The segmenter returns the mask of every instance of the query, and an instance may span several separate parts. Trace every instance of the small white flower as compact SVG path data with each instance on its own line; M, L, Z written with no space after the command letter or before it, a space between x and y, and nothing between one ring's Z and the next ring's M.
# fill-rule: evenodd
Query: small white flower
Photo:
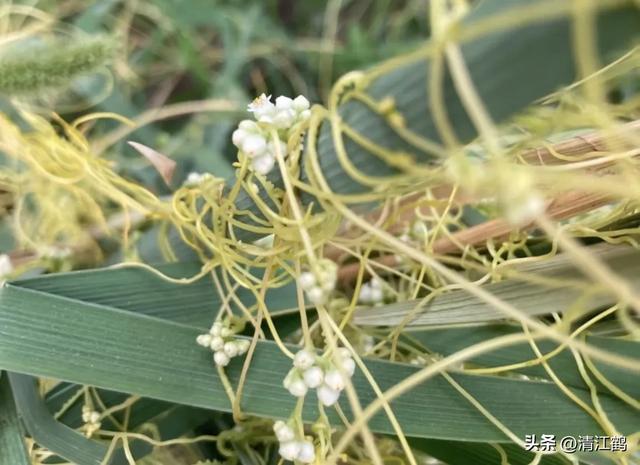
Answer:
M5 254L0 254L0 279L4 276L8 275L9 274L13 271L13 266L10 258L9 255Z
M306 291L306 290L310 290L316 283L316 279L312 272L302 272L298 280L299 283L302 289Z
M100 415L98 412L94 411L89 415L89 423L93 423L96 424L98 423L100 419Z
M210 330L210 334L214 336L220 336L222 331L223 327L222 323L218 322L214 322Z
M251 165L253 170L257 173L262 175L266 175L272 170L275 165L275 158L270 154L264 154L264 155L254 158Z
M222 350L225 344L223 338L219 336L213 336L210 342L210 346L211 350L216 351Z
M276 434L276 436L281 443L293 441L295 438L295 434L292 428L282 421L277 421L274 425L273 429Z
M255 122L247 119L248 120L242 120L239 124L239 129L240 129L248 133L260 133L261 129L259 125Z
M240 339L236 341L236 344L238 348L238 355L241 355L247 352L249 348L251 343L249 340L245 339Z
M267 150L267 141L263 135L257 134L248 134L242 141L241 149L248 157L253 158L258 157L264 154Z
M529 223L545 211L545 201L541 196L535 193L532 193L520 202L514 202L506 207L505 215L508 222L515 226L520 226Z
M345 381L343 377L338 370L334 368L330 370L325 374L324 379L324 384L332 389L339 391L343 390L345 387Z
M252 112L257 121L261 122L270 123L272 122L275 115L276 111L275 105L270 101L271 95L267 96L263 93L258 97L250 104L248 106L248 111Z
M306 395L308 388L304 381L300 377L292 380L289 384L288 388L287 388L290 394L296 397L302 397Z
M308 119L311 115L311 111L309 110L305 110L299 113L299 119L303 121Z
M194 187L199 185L204 182L204 180L211 176L209 173L204 173L192 172L188 174L188 175L183 184L188 187Z
M230 341L225 343L223 349L225 354L230 358L232 358L238 355L238 347L234 341Z
M384 298L384 294L382 289L378 288L372 288L371 291L371 301L374 303L378 303L382 302Z
M228 365L230 361L230 359L228 355L223 351L218 351L214 353L214 362L219 366L224 367Z
M248 134L247 133L247 132L239 128L235 130L234 130L232 134L232 142L237 148L241 148L244 140Z
M305 463L312 463L315 459L315 449L312 443L308 441L300 441L300 449L296 457L298 461Z
M307 296L310 302L314 304L321 304L325 302L326 298L325 293L320 287L315 286L313 287L307 291Z
M348 348L344 347L338 347L336 351L337 356L342 359L351 358L351 352Z
M285 442L280 444L279 450L279 454L286 460L295 460L300 452L301 447L301 443L294 441Z
M309 109L310 105L309 101L303 95L299 95L293 100L292 105L293 109L297 111L297 112L301 112L305 111Z
M303 379L306 385L310 388L316 388L322 384L324 378L324 374L321 368L317 366L314 366L304 371L303 375Z
M355 369L356 365L354 360L351 358L344 358L341 365L343 370L350 376L353 376Z
M322 404L326 406L330 406L336 403L340 395L340 391L331 388L325 384L318 387L317 392L318 399L322 402Z
M298 369L305 370L313 366L315 362L316 358L315 354L308 350L304 349L297 352L294 357L293 365Z
M268 151L275 159L276 157L276 143L278 144L278 148L280 152L280 154L285 158L288 153L287 148L287 144L280 140L277 140L274 144L274 140L270 140L268 143Z
M231 329L227 327L223 327L220 332L220 336L224 338L232 336L234 333Z
M293 104L294 102L291 98L284 96L280 96L275 99L275 106L277 110L289 110L293 108Z
M384 299L384 292L382 288L382 282L377 278L373 278L368 282L362 285L358 299L359 303L370 304L376 304L381 303Z
M204 347L209 347L211 343L212 336L209 334L204 334L197 336L196 340L197 344L198 344Z
M297 116L294 110L290 109L282 110L277 111L272 121L275 126L280 129L285 129L291 127L295 122Z
M360 291L358 297L358 302L367 304L372 302L372 290L370 286L369 287L366 283L361 286Z

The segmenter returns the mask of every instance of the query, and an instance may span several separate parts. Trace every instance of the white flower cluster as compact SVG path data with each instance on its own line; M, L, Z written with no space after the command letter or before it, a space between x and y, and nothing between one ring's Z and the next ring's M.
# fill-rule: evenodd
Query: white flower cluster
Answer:
M183 183L184 186L189 187L196 187L208 180L215 179L210 173L206 173L190 172L187 177Z
M368 282L363 284L360 290L358 298L358 302L363 304L372 305L376 305L382 303L384 299L384 292L382 283L380 279L375 277Z
M279 453L285 460L296 460L303 463L312 463L315 459L315 449L313 443L303 438L297 437L293 429L289 425L282 421L276 421L273 428L280 444Z
M302 272L298 281L300 286L304 290L307 297L310 302L317 305L325 303L335 288L337 280L337 265L332 261L328 259L323 259L318 262L319 276L317 277L311 272Z
M85 424L85 433L87 437L91 437L95 432L99 430L101 426L100 417L100 413L94 410L88 405L84 404L82 408L82 419Z
M10 257L6 254L0 254L0 282L6 276L10 274L13 270L13 266Z
M342 391L345 387L347 381L339 369L332 363L322 359L309 350L301 350L294 357L294 366L289 372L283 381L284 387L295 397L304 397L309 389L315 389L319 400L326 406L331 406L337 402ZM355 364L348 349L339 347L337 356L340 361L340 367L344 374L351 378L355 370Z
M209 348L214 352L214 361L217 365L222 367L227 366L232 358L246 353L250 345L250 340L236 338L235 334L228 324L220 322L215 322L208 333L199 335L196 340L199 345Z
M232 143L251 160L251 166L254 171L260 174L265 175L273 169L276 161L276 150L280 150L283 157L287 155L287 144L280 139L276 141L270 140L268 128L263 127L259 123L271 125L280 130L287 130L296 124L309 118L310 114L310 103L304 96L300 95L294 99L284 96L277 97L274 104L269 96L263 94L248 105L248 111L252 113L257 122L248 119L240 122L238 128L232 133Z

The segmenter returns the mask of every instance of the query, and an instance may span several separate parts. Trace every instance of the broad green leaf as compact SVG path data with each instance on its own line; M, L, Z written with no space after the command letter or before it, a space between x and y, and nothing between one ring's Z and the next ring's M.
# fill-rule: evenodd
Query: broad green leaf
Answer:
M229 412L230 405L212 362L210 353L195 344L199 329L178 323L112 307L90 303L8 284L0 292L0 368L70 381L182 404ZM522 438L526 434L595 434L600 428L590 417L568 399L551 383L459 374L453 374L455 380L496 417ZM395 400L392 406L407 436L482 442L489 441L503 442L508 440L444 379L438 376ZM282 419L292 411L296 400L282 387L282 381L292 364L272 341L259 342L244 388L242 407L247 414ZM415 366L368 359L367 366L384 391L417 371ZM620 401L606 394L599 397L612 422L624 434L638 429L638 415ZM376 397L361 373L355 373L354 383L363 405L368 404ZM393 433L384 415L379 414L369 423L374 432ZM303 414L306 421L313 421L318 417L313 393L306 402ZM242 362L236 359L226 369L232 384L237 384ZM576 388L576 394L588 402L588 392ZM348 415L352 414L344 398L340 405ZM340 425L338 417L330 412L330 420ZM92 286L100 288L97 280Z
M24 432L17 413L7 373L0 372L0 465L30 465L31 462L27 454L26 446L24 440Z
M537 263L517 267L507 267L505 271L517 271L517 275L503 281L482 285L485 290L514 306L530 316L538 316L552 313L563 313L580 299L581 306L592 309L615 303L617 299L611 292L593 285L571 261L565 253ZM457 290L439 295L423 304L422 300L413 300L377 307L363 308L355 312L354 323L365 326L399 325L411 316L405 323L410 326L431 326L488 322L505 319L503 314L481 299L462 290ZM589 247L589 252L600 259L634 287L640 286L640 252L630 247L603 244ZM534 275L547 281L543 283L530 281L530 277Z

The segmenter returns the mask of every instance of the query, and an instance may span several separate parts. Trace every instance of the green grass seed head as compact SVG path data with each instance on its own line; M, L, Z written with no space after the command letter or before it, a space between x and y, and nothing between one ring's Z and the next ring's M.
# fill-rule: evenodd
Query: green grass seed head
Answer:
M117 43L112 37L94 37L89 39L69 40L65 41L57 40L43 45L35 46L27 53L23 50L13 50L0 57L0 93L10 96L23 96L31 94L37 94L66 87L77 77L94 72L111 61L117 52Z

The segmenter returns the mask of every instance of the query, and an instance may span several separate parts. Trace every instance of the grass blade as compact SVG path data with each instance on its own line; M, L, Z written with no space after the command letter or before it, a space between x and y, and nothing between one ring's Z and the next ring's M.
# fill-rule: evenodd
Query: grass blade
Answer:
M538 316L553 313L562 313L589 290L593 291L583 303L588 308L594 308L615 303L616 297L607 292L599 292L569 260L564 254L542 262L525 266L515 270L522 276L535 274L545 279L545 283L528 282L521 278L515 278L482 286L489 292L531 316ZM362 326L392 326L404 323L406 318L412 317L405 323L409 326L436 326L458 324L491 322L504 319L504 315L482 300L464 291L453 291L437 296L424 306L421 300L414 300L378 307L360 309L355 313L354 322ZM640 252L630 247L604 245L589 247L589 251L602 260L619 275L629 281L632 286L640 286Z
M199 329L133 312L75 300L9 284L0 290L0 368L70 381L213 410L230 411L230 405L211 361L211 355L197 346L194 341ZM459 374L453 377L483 405L517 434L593 434L600 429L587 414L573 404L551 383ZM442 378L435 378L400 397L392 405L407 435L431 438L505 442L506 438ZM246 413L266 417L279 418L294 407L295 401L282 386L282 381L292 364L272 342L262 341L258 345L244 390L242 408ZM384 391L416 371L416 366L372 360L367 365ZM602 406L622 433L637 430L637 415L618 399L602 394ZM354 383L364 406L376 397L362 375L356 372ZM383 415L373 417L370 425L373 431L391 434L392 428ZM237 383L242 361L235 359L226 370L233 385ZM312 395L303 412L306 421L315 421L317 413ZM588 401L587 391L577 389L577 395ZM338 417L331 412L330 420L340 425ZM350 417L350 411L346 402L340 405Z
M0 372L0 465L30 465L31 462L28 456L24 439L25 435L17 413L7 373Z

